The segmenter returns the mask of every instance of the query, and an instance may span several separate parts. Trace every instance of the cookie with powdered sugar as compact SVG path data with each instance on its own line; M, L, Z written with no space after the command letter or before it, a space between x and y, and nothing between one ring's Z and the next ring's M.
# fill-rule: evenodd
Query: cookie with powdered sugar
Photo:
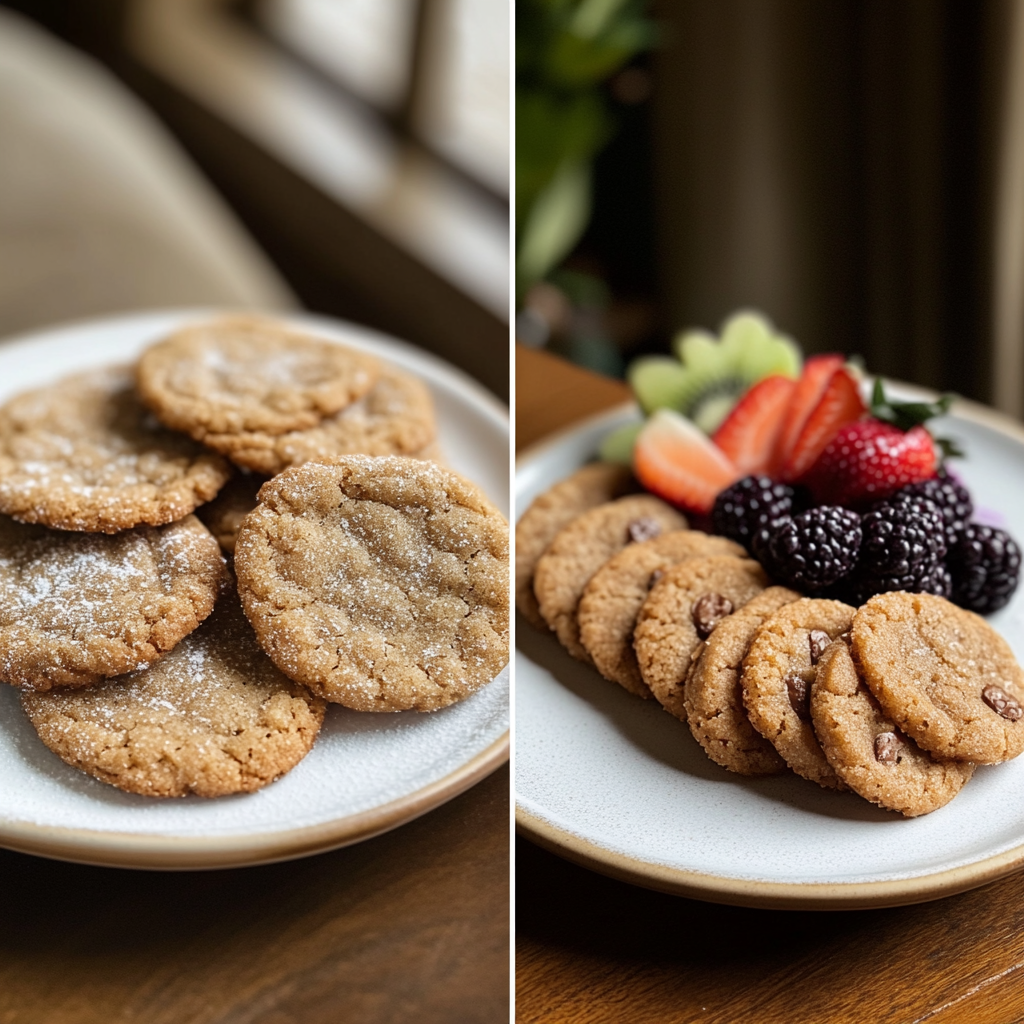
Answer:
M152 663L174 647L210 614L226 577L226 567L215 539L194 515L160 528L140 527L113 535L58 532L0 517L0 680L36 690L86 686Z
M428 456L423 452L436 438L436 426L433 403L428 387L416 378L393 367L383 366L376 381L368 392L339 411L306 429L276 434L264 431L242 431L230 434L207 435L205 442L232 460L235 464L268 476L275 475L288 467L348 454Z
M154 797L178 797L192 794L209 798L260 789L294 767L311 750L324 718L325 703L280 672L260 648L231 587L222 597L209 620L154 665L85 689L22 693L22 706L43 742L64 761L105 782L129 792Z
M496 676L508 661L509 605L508 527L504 518L472 483L433 463L394 456L352 456L288 469L261 488L258 506L243 521L235 547L235 564L244 608L264 648L282 671L327 699L361 711L435 710L465 698Z
M73 375L46 387L19 394L0 408L0 511L23 522L38 523L64 530L113 533L142 524L156 526L179 520L214 497L231 473L224 458L161 426L135 396L132 367L118 366Z
M222 437L249 431L276 434L311 428L369 391L378 375L378 362L370 355L264 318L236 316L180 329L147 349L139 359L137 380L140 396L162 422L214 447Z

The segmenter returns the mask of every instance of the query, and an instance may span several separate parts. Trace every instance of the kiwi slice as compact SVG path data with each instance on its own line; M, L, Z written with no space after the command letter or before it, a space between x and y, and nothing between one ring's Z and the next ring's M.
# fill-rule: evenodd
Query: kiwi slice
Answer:
M645 424L642 420L620 426L604 437L599 447L599 458L603 461L628 465L632 465L632 454L636 439Z
M775 333L770 323L760 314L745 311L734 314L724 323L719 339L705 331L691 330L678 335L673 346L678 360L665 357L645 357L633 363L627 376L644 411L650 413L659 408L671 408L685 415L707 434L713 434L742 395L756 382L774 373L792 377L799 375L802 360L799 350L791 339Z

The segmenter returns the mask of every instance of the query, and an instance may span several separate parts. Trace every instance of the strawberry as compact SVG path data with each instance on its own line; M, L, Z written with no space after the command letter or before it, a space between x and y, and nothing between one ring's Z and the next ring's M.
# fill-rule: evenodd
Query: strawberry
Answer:
M633 465L636 476L646 489L679 507L699 513L709 512L718 493L744 475L712 441L689 420L674 411L660 408L650 417L637 437L633 451Z
M933 438L923 426L917 425L906 431L876 419L867 419L844 426L826 446L802 482L810 488L817 504L859 506L887 497L903 486L934 477L938 466Z
M837 354L816 355L807 359L792 395L788 410L783 418L775 448L768 469L769 476L776 478L791 453L808 418L818 403L833 374L844 365L844 358Z
M859 419L866 410L857 383L845 368L840 367L831 374L816 404L807 417L798 437L778 473L778 478L785 482L793 482L803 476L812 466L825 448L836 436L841 428Z
M751 387L735 406L711 439L730 459L742 476L765 473L768 469L770 459L797 383L792 378L772 374Z

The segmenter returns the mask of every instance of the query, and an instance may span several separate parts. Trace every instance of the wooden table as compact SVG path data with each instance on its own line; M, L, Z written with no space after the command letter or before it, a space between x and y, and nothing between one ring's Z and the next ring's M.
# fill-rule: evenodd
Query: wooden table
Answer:
M518 837L516 848L516 1021L565 1024L690 1024L917 1024L1020 1024L1024 1019L1024 873L963 894L911 907L864 911L822 912L769 911L719 906L637 888L582 869ZM545 354L521 349L517 355L517 447L588 414L628 398L625 386L593 376Z
M509 1018L509 776L507 764L462 796L399 829L355 846L298 861L247 869L203 872L146 872L78 866L0 850L0 1021L4 1024L426 1024L504 1024Z

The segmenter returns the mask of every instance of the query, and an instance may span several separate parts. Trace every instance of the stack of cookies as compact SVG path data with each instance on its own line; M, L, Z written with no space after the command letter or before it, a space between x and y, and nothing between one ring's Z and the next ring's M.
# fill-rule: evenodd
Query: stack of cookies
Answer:
M216 795L256 790L290 769L311 749L330 701L369 711L433 710L463 698L494 677L507 660L507 524L474 485L434 463L436 427L429 391L419 380L358 351L263 320L235 317L182 330L145 350L137 366L113 367L76 375L11 399L0 412L0 680L22 688L22 705L45 744L67 762L122 789L151 796Z
M1005 641L979 616L932 595L895 592L873 596L858 610L839 601L809 597L772 583L761 566L733 541L691 530L678 512L650 495L626 494L634 486L623 468L593 464L554 487L529 507L517 525L517 604L533 624L552 629L569 652L638 697L653 698L684 723L712 760L729 770L752 777L790 770L828 789L849 790L885 808L913 817L941 807L958 793L979 764L994 764L1024 751L1024 674Z

